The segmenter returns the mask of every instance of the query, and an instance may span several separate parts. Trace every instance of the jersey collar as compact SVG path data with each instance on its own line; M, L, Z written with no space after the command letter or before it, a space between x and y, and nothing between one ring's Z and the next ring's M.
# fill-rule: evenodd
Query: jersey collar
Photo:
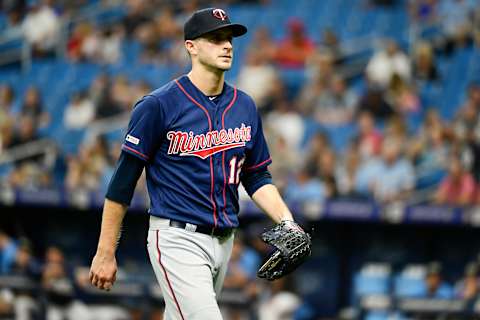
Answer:
M233 97L233 88L225 82L224 83L223 90L217 98L218 99L217 103L211 100L191 82L187 75L183 75L177 80L184 88L190 96L194 99L200 104L206 107L213 109L223 109L227 107L231 101Z

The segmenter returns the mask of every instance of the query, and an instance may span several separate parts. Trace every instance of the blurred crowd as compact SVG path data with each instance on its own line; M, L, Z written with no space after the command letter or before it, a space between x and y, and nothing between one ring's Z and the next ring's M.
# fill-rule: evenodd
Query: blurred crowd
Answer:
M38 248L34 248L31 241L24 237L16 238L0 230L0 319L33 320L39 319L54 320L68 319L97 320L144 319L158 320L162 319L163 304L161 296L153 295L154 290L146 294L132 298L132 289L121 289L123 284L138 283L149 289L157 284L152 272L141 280L127 278L137 273L124 269L126 262L119 269L117 285L120 291L113 291L112 295L96 290L91 285L88 277L89 268L80 264L73 264L66 256L61 247L54 245L46 247L43 252L38 252ZM244 319L276 320L291 316L302 309L301 299L295 292L289 277L273 283L258 280L256 276L262 258L267 255L269 248L256 236L247 235L249 239L239 232L236 237L221 299L221 311L227 319L237 320ZM247 232L258 231L256 227Z
M273 161L271 170L276 183L288 201L301 203L322 202L327 199L341 197L374 199L385 204L413 199L457 206L480 204L480 81L470 83L461 105L452 105L456 115L450 119L442 118L436 106L423 103L419 93L422 87L438 85L447 74L442 74L437 65L437 57L447 58L458 50L480 47L479 7L474 0L424 0L406 2L412 25L423 28L440 23L441 32L428 41L423 40L412 43L408 53L393 39L387 39L372 55L359 75L348 74L349 61L342 52L341 41L332 29L325 29L318 40L308 36L303 20L292 18L286 22L284 39L274 39L267 28L252 29L253 37L244 56L235 63L242 64L235 84L253 97L262 115ZM152 1L130 0L126 2L127 12L123 20L101 29L88 20L73 24L66 48L66 55L71 62L88 61L100 64L114 64L122 54L121 45L125 40L140 43L139 63L167 64L185 67L188 59L183 48L182 23L190 13L203 5L203 1ZM16 188L60 188L104 191L115 163L121 141L111 141L101 136L83 142L75 154L60 153L58 159L37 156L17 161L4 175L3 184ZM84 129L99 121L130 112L137 99L155 88L143 81L132 81L125 77L99 74L86 91L74 93L64 110L63 127L72 131ZM22 97L18 97L10 85L4 83L0 88L0 150L4 151L41 138L43 129L51 125L47 108L43 105L42 92L32 85ZM59 19L73 14L81 5L58 1L13 1L2 4L12 27L21 27L31 38L27 38L40 56L48 55L55 46L55 36L59 31ZM353 131L349 142L341 146L334 145L331 137L343 129ZM292 81L285 74L306 74L306 82Z
M161 320L164 306L154 275L149 269L138 269L138 261L130 261L123 255L117 277L117 281L111 293L100 291L90 285L88 264L77 256L86 254L72 251L67 252L60 245L46 245L40 251L32 241L24 236L14 236L0 230L0 319L31 320L43 319L50 320L71 319L94 320L144 319ZM263 320L296 319L318 319L313 316L318 310L314 300L308 298L308 292L317 290L314 286L322 285L314 281L302 295L301 282L294 274L273 282L264 281L257 278L256 273L262 260L271 249L257 236L266 225L262 222L255 222L242 230L237 232L222 293L219 301L224 318L234 320L256 319ZM380 266L370 263L355 271L376 284L381 277L385 282L385 291L377 292L391 298L434 299L445 302L455 300L464 302L468 309L480 298L480 254L464 265L464 271L447 269L438 260L415 265L406 260L393 272L391 265ZM369 294L352 277L348 279L352 286L352 297L360 298ZM336 319L360 319L348 315L347 309L342 309ZM352 305L360 310L359 303L352 299ZM433 315L422 319L444 319ZM328 277L341 277L336 272ZM338 294L332 287L331 294Z
M439 86L448 74L442 73L437 60L446 59L463 49L480 50L480 12L478 2L463 0L413 0L403 2L409 12L411 24L420 30L440 24L440 32L434 37L412 43L408 48L392 39L385 40L368 59L360 74L349 74L350 62L334 29L324 29L316 39L309 34L303 21L294 17L284 24L285 36L280 39L274 38L268 29L261 27L250 31L253 35L244 55L236 58L240 68L235 84L253 97L262 116L263 124L273 161L270 167L275 182L288 202L308 205L339 197L374 200L386 204L401 201L431 202L442 205L465 206L480 205L480 80L469 83L460 104L450 106L455 117L443 118L437 105L426 105L419 93L426 86ZM27 238L16 238L0 230L0 282L6 274L24 279L24 287L0 286L0 318L15 314L18 320L46 314L48 320L65 319L136 319L141 316L132 308L120 307L107 298L88 296L88 269L71 266L61 247L53 246L40 253ZM120 21L101 28L88 19L72 24L65 46L65 56L71 63L90 62L102 65L116 64L123 56L122 45L128 41L139 44L139 61L131 62L175 66L181 71L188 65L188 57L183 47L182 26L189 14L209 1L130 0L126 1L100 1L105 6L126 2L126 15ZM0 187L34 190L54 188L73 191L105 192L120 151L121 140L101 135L85 139L73 153L61 144L55 158L50 154L41 154L15 160L5 171L0 167ZM256 270L268 250L258 238L259 230L252 228L246 231L256 235L237 235L225 284L222 306L228 319L243 319L255 314L262 320L285 319L308 310L296 292L289 278L269 284L256 281ZM80 132L100 123L110 123L119 117L128 116L135 102L154 88L147 82L101 72L86 89L73 94L64 109L62 125L67 132ZM54 57L58 50L62 23L91 1L35 1L3 1L1 5L8 18L9 33L22 32L32 47L34 57ZM21 97L10 84L0 84L0 155L45 137L46 129L54 125L44 98L46 94L31 84ZM479 263L466 265L464 277L455 283L446 283L439 264L430 264L425 278L428 297L473 299L479 296ZM348 142L338 146L333 139L342 131L352 131ZM160 319L162 304L153 300L151 319ZM397 1L365 1L366 6L383 6L398 5ZM268 1L233 1L216 1L221 6L238 2L267 3ZM143 178L138 184L138 191L146 193Z

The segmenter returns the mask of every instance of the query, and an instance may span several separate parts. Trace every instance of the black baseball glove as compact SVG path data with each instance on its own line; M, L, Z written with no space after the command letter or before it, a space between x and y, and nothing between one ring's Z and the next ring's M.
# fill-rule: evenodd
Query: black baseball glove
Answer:
M298 224L293 221L282 221L282 222L266 232L262 233L261 237L263 241L275 247L275 250L268 256L263 264L257 272L258 277L266 279L270 281L280 278L292 272L310 256L311 252L311 240L310 235L305 232Z

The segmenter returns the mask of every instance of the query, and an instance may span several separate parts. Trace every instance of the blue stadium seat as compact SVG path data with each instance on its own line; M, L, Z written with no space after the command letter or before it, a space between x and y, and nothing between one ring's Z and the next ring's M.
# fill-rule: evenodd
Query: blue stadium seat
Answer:
M407 320L408 318L397 312L376 311L371 311L366 314L366 315L364 319L367 320Z
M280 69L280 77L285 85L287 89L287 94L289 98L293 98L297 95L304 84L306 80L305 70L303 69Z
M73 130L59 129L55 135L58 145L62 146L62 150L64 154L69 155L76 154L80 145L82 142L85 135L85 130L83 129L77 130Z
M390 289L390 282L391 270L389 265L383 264L375 264L371 263L364 266L354 277L354 293L356 296L373 295L385 295L389 293Z
M378 311L371 311L370 313L369 311L365 317L365 320L389 320L388 316L388 312Z
M426 294L426 289L424 280L426 271L424 266L416 265L412 265L406 267L399 275L395 276L394 281L394 295L397 297L402 297L407 298L424 297Z

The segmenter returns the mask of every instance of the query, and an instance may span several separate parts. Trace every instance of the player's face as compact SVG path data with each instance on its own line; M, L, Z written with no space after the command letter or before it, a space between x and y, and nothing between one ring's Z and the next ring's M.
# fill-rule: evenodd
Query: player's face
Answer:
M231 29L222 29L206 34L200 38L196 39L197 47L198 49L197 54L198 61L202 64L208 67L226 71L231 68L233 57L233 48L232 43L233 37Z

